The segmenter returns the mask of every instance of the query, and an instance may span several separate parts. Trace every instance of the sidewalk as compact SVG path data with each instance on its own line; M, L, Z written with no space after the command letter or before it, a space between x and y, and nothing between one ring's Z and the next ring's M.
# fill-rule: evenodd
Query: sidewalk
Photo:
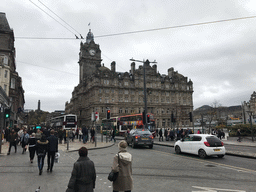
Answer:
M81 142L77 139L74 140L74 142L70 142L69 144L69 148L67 151L67 144L60 144L58 145L58 149L63 151L66 152L71 152L78 151L80 147L85 147L89 150L101 149L104 148L113 146L115 144L112 142L107 142L106 144L106 139L104 137L104 140L105 142L101 142L99 138L98 141L95 147L95 143L89 142L88 142L85 144L83 144L82 140ZM4 141L2 147L2 153L0 155L7 155L7 154L9 147L9 143ZM12 147L12 151L14 151L14 147Z
M256 141L254 142L253 142L248 138L249 139L245 138L240 142L237 141L237 137L230 137L226 140L222 140L222 141L224 144L225 145L231 145L235 147L235 146L246 147L256 147ZM232 150L227 150L226 148L226 155L229 155L243 157L256 159L256 153L249 152L245 152ZM175 141L165 141L165 138L164 141L159 141L159 140L158 136L157 138L154 138L154 144L157 145L165 146L170 147L174 147ZM118 140L121 140L125 138L118 136L116 136L117 141Z

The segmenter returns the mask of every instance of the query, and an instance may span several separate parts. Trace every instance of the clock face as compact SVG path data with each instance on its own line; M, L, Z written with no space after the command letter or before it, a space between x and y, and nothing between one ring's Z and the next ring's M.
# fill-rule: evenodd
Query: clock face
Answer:
M96 53L97 52L93 49L90 49L89 51L90 55L94 56Z

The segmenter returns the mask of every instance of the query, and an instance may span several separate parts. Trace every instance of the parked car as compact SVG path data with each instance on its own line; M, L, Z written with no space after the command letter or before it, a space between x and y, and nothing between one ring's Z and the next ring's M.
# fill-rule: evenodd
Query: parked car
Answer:
M153 147L153 136L149 130L147 129L132 129L127 135L127 136L126 140L129 146L131 144L132 148L134 148L139 145L145 146L149 146L150 149L154 148Z
M207 134L190 134L181 140L178 140L174 145L175 151L177 154L182 153L188 153L192 154L199 155L200 158L205 158L208 156L213 156L217 155L220 158L224 157L225 153L225 148L223 142L219 140L216 136Z

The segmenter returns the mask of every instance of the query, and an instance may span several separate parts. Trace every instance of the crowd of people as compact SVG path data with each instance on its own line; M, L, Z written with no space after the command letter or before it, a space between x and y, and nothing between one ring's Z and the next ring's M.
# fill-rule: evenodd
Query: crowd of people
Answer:
M165 137L166 142L167 141L171 141L178 140L185 138L188 134L192 134L193 132L193 130L189 128L185 129L180 128L176 129L166 128L159 128L161 129L156 129L154 133L154 137L159 137L159 141L163 141ZM217 129L212 129L211 133L212 135L216 135L219 139L223 139L225 136L225 135L224 131L220 129L216 130ZM201 130L199 129L194 133L201 134Z
M75 138L84 143L87 143L88 141L95 142L94 138L95 136L95 128L90 129L86 127L76 129L66 130L61 129L57 131L51 130L45 128L39 129L14 128L10 129L7 127L4 131L4 137L9 144L9 149L7 155L10 155L12 147L16 150L13 152L17 153L17 146L20 145L22 149L22 154L26 154L27 149L29 152L29 160L32 164L36 153L39 172L39 175L42 175L44 164L44 160L47 154L47 172L52 172L53 169L55 156L58 151L58 143L67 142L67 137L73 142ZM81 147L78 152L79 154L79 159L74 164L70 179L68 185L67 192L73 192L77 191L82 192L93 192L96 180L96 172L93 161L88 158L88 149L85 147ZM133 189L132 168L132 155L127 150L128 143L123 139L118 145L119 152L114 156L112 168L111 168L113 172L119 172L118 177L112 184L113 186L113 192L124 191L129 192ZM115 135L112 129L111 135L113 140L115 140Z
M66 142L68 138L70 142L72 142L76 139L79 139L79 141L84 143L84 144L90 141L94 143L95 141L95 128L89 128L85 126L82 127L84 128L79 127L76 129L73 128L69 130L61 129L58 130L57 135L59 139L59 142L61 145L63 141L65 145Z
M36 153L39 171L39 175L43 174L42 173L43 168L44 164L44 160L47 154L47 163L48 167L47 170L48 172L52 172L56 152L58 152L58 138L54 135L56 134L54 130L49 130L45 128L43 129L32 129L20 128L22 129L16 128L17 127L10 129L8 126L4 131L4 137L6 140L6 142L9 142L9 147L7 155L10 155L12 147L14 147L15 153L17 153L17 145L20 145L22 148L22 154L25 154L28 149L29 153L29 159L32 164Z

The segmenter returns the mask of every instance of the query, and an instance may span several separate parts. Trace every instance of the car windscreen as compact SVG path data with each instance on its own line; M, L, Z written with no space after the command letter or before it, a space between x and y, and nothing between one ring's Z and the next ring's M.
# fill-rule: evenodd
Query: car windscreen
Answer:
M139 135L151 135L151 132L147 130L143 131L141 130L139 130L135 132Z
M222 146L222 143L221 142L217 137L213 136L208 136L210 137L206 137L207 142L210 144L210 147L215 147Z

